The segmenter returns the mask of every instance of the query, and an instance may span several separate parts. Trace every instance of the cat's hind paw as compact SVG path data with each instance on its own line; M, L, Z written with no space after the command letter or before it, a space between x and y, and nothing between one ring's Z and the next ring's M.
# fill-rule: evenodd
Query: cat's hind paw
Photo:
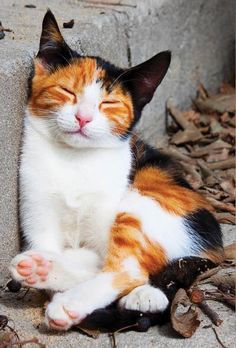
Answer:
M159 312L163 312L167 307L169 302L166 296L163 291L150 285L146 284L135 288L127 295L120 299L119 303L119 307L131 310L137 310L143 312L148 312L152 313Z
M43 284L47 281L48 275L52 268L52 261L48 259L39 252L31 250L26 252L25 252L18 255L13 259L10 265L10 271L12 278L22 283L22 285L27 287L44 288Z

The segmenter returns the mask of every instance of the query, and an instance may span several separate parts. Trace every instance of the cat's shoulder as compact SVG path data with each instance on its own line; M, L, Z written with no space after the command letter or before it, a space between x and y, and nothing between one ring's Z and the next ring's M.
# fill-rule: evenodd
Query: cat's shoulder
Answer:
M183 175L183 169L180 163L172 156L162 149L158 149L151 146L141 139L136 135L134 135L131 140L131 149L133 154L132 179L135 174L143 168L152 167L158 168L161 171L166 173L167 175L172 177L175 182L179 185L187 188L192 190L192 188L184 178Z

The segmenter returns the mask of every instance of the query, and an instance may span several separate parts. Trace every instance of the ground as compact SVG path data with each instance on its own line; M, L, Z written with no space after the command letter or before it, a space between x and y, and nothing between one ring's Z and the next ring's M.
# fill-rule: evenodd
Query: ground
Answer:
M85 348L90 347L99 348L114 347L111 338L108 334L102 334L96 339L88 337L77 331L72 331L65 333L60 333L49 331L45 326L43 322L43 305L45 301L45 295L38 291L31 291L22 299L23 292L15 294L2 289L0 296L0 315L5 315L13 321L9 323L18 333L22 339L29 339L33 337L38 337L40 342L45 343L47 348L72 348L81 347ZM116 342L117 348L161 347L170 348L178 346L178 348L202 348L200 347L214 348L221 347L210 324L210 320L202 314L201 319L202 321L200 327L192 337L188 339L179 338L172 330L170 324L159 327L153 327L146 333L129 332L116 334ZM211 301L210 305L214 308L223 320L222 324L216 328L218 334L225 347L232 348L235 346L235 314L231 309L220 303ZM224 224L223 229L225 246L236 240L235 231L234 226ZM36 347L36 345L28 344L27 347Z

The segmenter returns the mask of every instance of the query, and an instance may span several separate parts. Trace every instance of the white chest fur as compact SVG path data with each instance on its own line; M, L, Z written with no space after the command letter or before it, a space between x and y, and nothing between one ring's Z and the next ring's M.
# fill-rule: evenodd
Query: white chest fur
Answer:
M59 239L64 246L77 247L82 244L90 247L97 248L100 253L104 250L102 246L107 239L110 227L113 220L119 203L128 185L128 179L131 163L131 155L128 142L124 142L121 146L110 149L74 149L49 141L32 128L30 124L26 124L20 172L21 217L24 231L28 240L32 240L32 233L39 234L35 224L40 223L41 232L48 228L45 223L52 228L46 233L52 233L52 229L58 229ZM54 225L52 219L56 220Z

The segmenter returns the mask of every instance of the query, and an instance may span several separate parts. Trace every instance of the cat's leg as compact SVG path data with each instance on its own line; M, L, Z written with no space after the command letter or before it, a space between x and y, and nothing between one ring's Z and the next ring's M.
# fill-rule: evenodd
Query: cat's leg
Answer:
M157 272L165 266L167 261L165 253L161 246L156 243L150 241L143 232L140 220L134 215L127 213L118 214L111 231L108 253L102 272L95 277L61 294L56 294L46 310L46 322L48 326L60 330L66 330L82 321L85 317L96 309L105 307L117 299L125 295L138 286L143 285L148 283L149 274L154 271ZM162 302L162 309L168 304L168 300L158 297Z
M56 291L63 291L68 289L83 281L90 279L97 273L100 265L99 259L96 253L90 250L83 248L79 249L69 249L59 253L55 253L46 251L32 250L27 251L16 256L12 261L10 265L10 270L12 278L22 283L23 286L27 287L31 287L39 289L46 289Z

